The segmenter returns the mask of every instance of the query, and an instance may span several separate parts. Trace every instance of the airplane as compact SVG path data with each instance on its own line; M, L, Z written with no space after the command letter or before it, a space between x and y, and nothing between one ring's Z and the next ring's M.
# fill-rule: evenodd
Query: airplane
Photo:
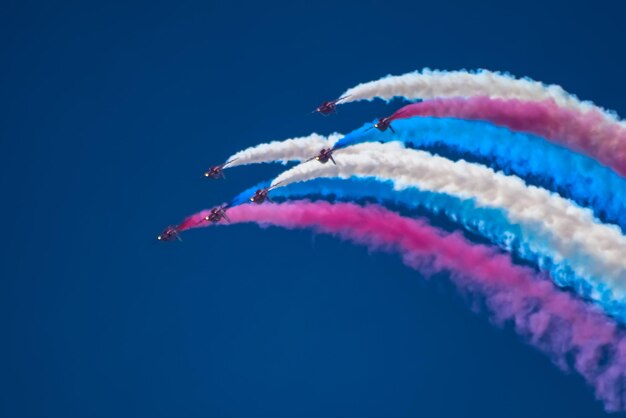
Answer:
M319 153L318 155L307 160L305 161L307 162L312 160L316 160L323 164L326 164L329 160L332 161L336 166L336 163L332 155L335 150L334 148L323 148Z
M234 159L226 162L222 164L218 165L212 167L204 173L204 176L208 178L215 179L221 179L219 178L225 179L224 169L228 167L226 166L228 165L236 160L236 158Z
M203 221L209 222L216 223L223 219L230 223L230 220L226 214L226 210L228 206L226 203L219 206L212 208L209 214L203 218Z
M269 192L278 186L278 185L283 182L280 182L268 188L260 189L258 189L250 199L250 202L258 204L264 203L265 201L266 200L272 203L274 202L269 198Z
M166 227L161 234L157 236L157 240L162 241L171 241L175 239L182 241L182 240L179 235L179 231L177 226L169 225L171 226Z
M383 118L379 118L378 122L372 126L382 132L386 131L389 128L394 134L396 133L392 126L391 125L392 120L391 117L387 117Z
M320 106L317 107L313 113L317 112L323 115L328 115L336 112L337 105L339 101L343 100L349 97L350 96L344 96L337 99L331 101L327 101L323 102Z

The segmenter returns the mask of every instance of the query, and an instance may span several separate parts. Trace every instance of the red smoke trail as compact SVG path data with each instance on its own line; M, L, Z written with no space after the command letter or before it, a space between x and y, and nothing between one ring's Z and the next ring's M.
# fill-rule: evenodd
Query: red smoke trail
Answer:
M229 209L228 214L233 223L254 222L264 226L274 225L289 228L311 228L318 232L332 234L376 250L400 252L405 264L427 275L443 271L449 272L453 281L461 291L477 293L485 299L486 305L496 323L512 322L517 332L528 340L530 344L545 352L557 365L566 370L572 368L582 375L594 388L597 396L603 401L607 410L616 411L626 409L622 384L626 371L626 339L613 321L591 306L556 288L547 280L525 267L514 265L508 256L482 245L473 244L458 234L449 234L430 226L423 221L406 218L378 206L361 207L356 204L298 201L283 204L243 205ZM188 217L181 225L181 230L209 224L201 221L208 211Z
M536 101L526 101L514 99L497 99L484 96L467 98L434 99L406 106L398 110L391 118L396 119L418 116L453 117L462 119L483 120L515 130L534 134L598 160L621 175L626 177L626 128L608 120L600 111L591 110L583 111L560 107L552 100Z

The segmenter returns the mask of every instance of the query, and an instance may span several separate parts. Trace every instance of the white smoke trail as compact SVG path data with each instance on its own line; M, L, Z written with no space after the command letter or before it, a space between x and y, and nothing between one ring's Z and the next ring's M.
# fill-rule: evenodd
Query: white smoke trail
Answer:
M315 133L311 135L289 139L282 141L275 141L258 145L238 152L230 157L227 161L236 160L229 164L227 168L255 163L273 162L277 161L285 164L290 161L301 161L313 157L323 148L328 148L333 146L343 135L338 133L333 133L326 137Z
M534 235L525 237L533 252L540 254L548 254L556 263L569 265L578 276L607 283L617 298L626 297L626 240L617 227L600 223L593 216L590 210L582 208L563 198L544 189L527 185L517 177L503 175L483 166L462 161L455 162L421 151L406 149L397 143L367 143L351 147L353 151L337 158L338 165L327 164L323 165L313 161L299 165L282 173L271 183L284 186L290 183L309 180L320 177L332 177L349 178L353 176L370 176L393 181L397 191L414 186L422 190L449 194L464 199L473 199L478 206L491 207L504 210L512 224L520 224ZM546 242L545 247L539 242Z
M619 120L614 112L603 109L588 101L581 101L574 95L568 93L561 87L557 85L548 85L526 78L517 79L508 74L483 70L475 72L461 71L442 71L425 69L421 72L417 71L397 76L387 76L377 80L360 84L347 90L342 96L347 96L341 103L378 98L385 100L390 100L395 97L403 97L410 100L423 99L430 99L440 97L456 97L487 96L497 98L536 101L552 99L560 106L585 111L592 110L601 111L607 119L614 121Z

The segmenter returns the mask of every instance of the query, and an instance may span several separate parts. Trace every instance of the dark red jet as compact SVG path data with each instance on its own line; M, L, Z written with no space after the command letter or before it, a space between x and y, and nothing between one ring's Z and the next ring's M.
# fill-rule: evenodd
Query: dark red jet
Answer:
M336 163L332 155L335 150L335 149L331 148L325 149L327 148L323 148L319 153L317 156L313 157L306 161L316 160L323 164L326 164L329 160L333 162L336 166Z
M385 130L390 129L394 134L396 133L392 126L391 125L392 120L391 117L386 117L384 118L379 118L378 122L374 125L374 127L382 132L387 131Z
M269 192L278 186L281 183L277 183L271 187L262 189L258 189L250 199L250 202L258 204L263 204L266 200L272 203L274 202L269 198Z
M338 102L345 99L350 96L346 96L330 101L323 102L320 106L318 106L314 112L320 113L320 114L324 115L328 115L336 112Z
M205 216L203 220L208 222L217 223L223 219L230 223L230 220L226 214L226 209L228 205L224 204L219 206L212 208L209 215Z
M208 178L215 179L221 179L219 178L225 179L224 169L231 163L235 161L237 159L233 159L220 165L214 166L204 173L204 176Z
M177 226L175 226L169 225L160 235L156 236L159 241L171 241L175 239L182 241L182 240L179 235L179 231Z

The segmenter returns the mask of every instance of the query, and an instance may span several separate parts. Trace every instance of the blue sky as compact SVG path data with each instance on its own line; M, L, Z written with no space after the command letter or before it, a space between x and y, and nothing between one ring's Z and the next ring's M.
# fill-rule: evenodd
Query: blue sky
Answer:
M240 149L264 141L320 132L347 131L396 109L401 104L362 103L342 107L338 115L326 118L308 114L315 106L360 82L422 68L503 70L564 86L568 90L625 116L626 64L623 54L625 3L617 1L509 3L499 1L250 3L244 2L6 2L0 15L1 159L4 225L0 269L0 416L9 417L388 417L602 417L602 407L579 377L562 374L547 359L524 344L511 329L496 329L440 276L426 280L402 265L396 256L375 254L325 236L247 226L188 232L183 244L155 245L154 238L161 229L195 211L226 201L243 189L280 172L281 166L244 167L229 171L226 182L203 182L202 171Z

